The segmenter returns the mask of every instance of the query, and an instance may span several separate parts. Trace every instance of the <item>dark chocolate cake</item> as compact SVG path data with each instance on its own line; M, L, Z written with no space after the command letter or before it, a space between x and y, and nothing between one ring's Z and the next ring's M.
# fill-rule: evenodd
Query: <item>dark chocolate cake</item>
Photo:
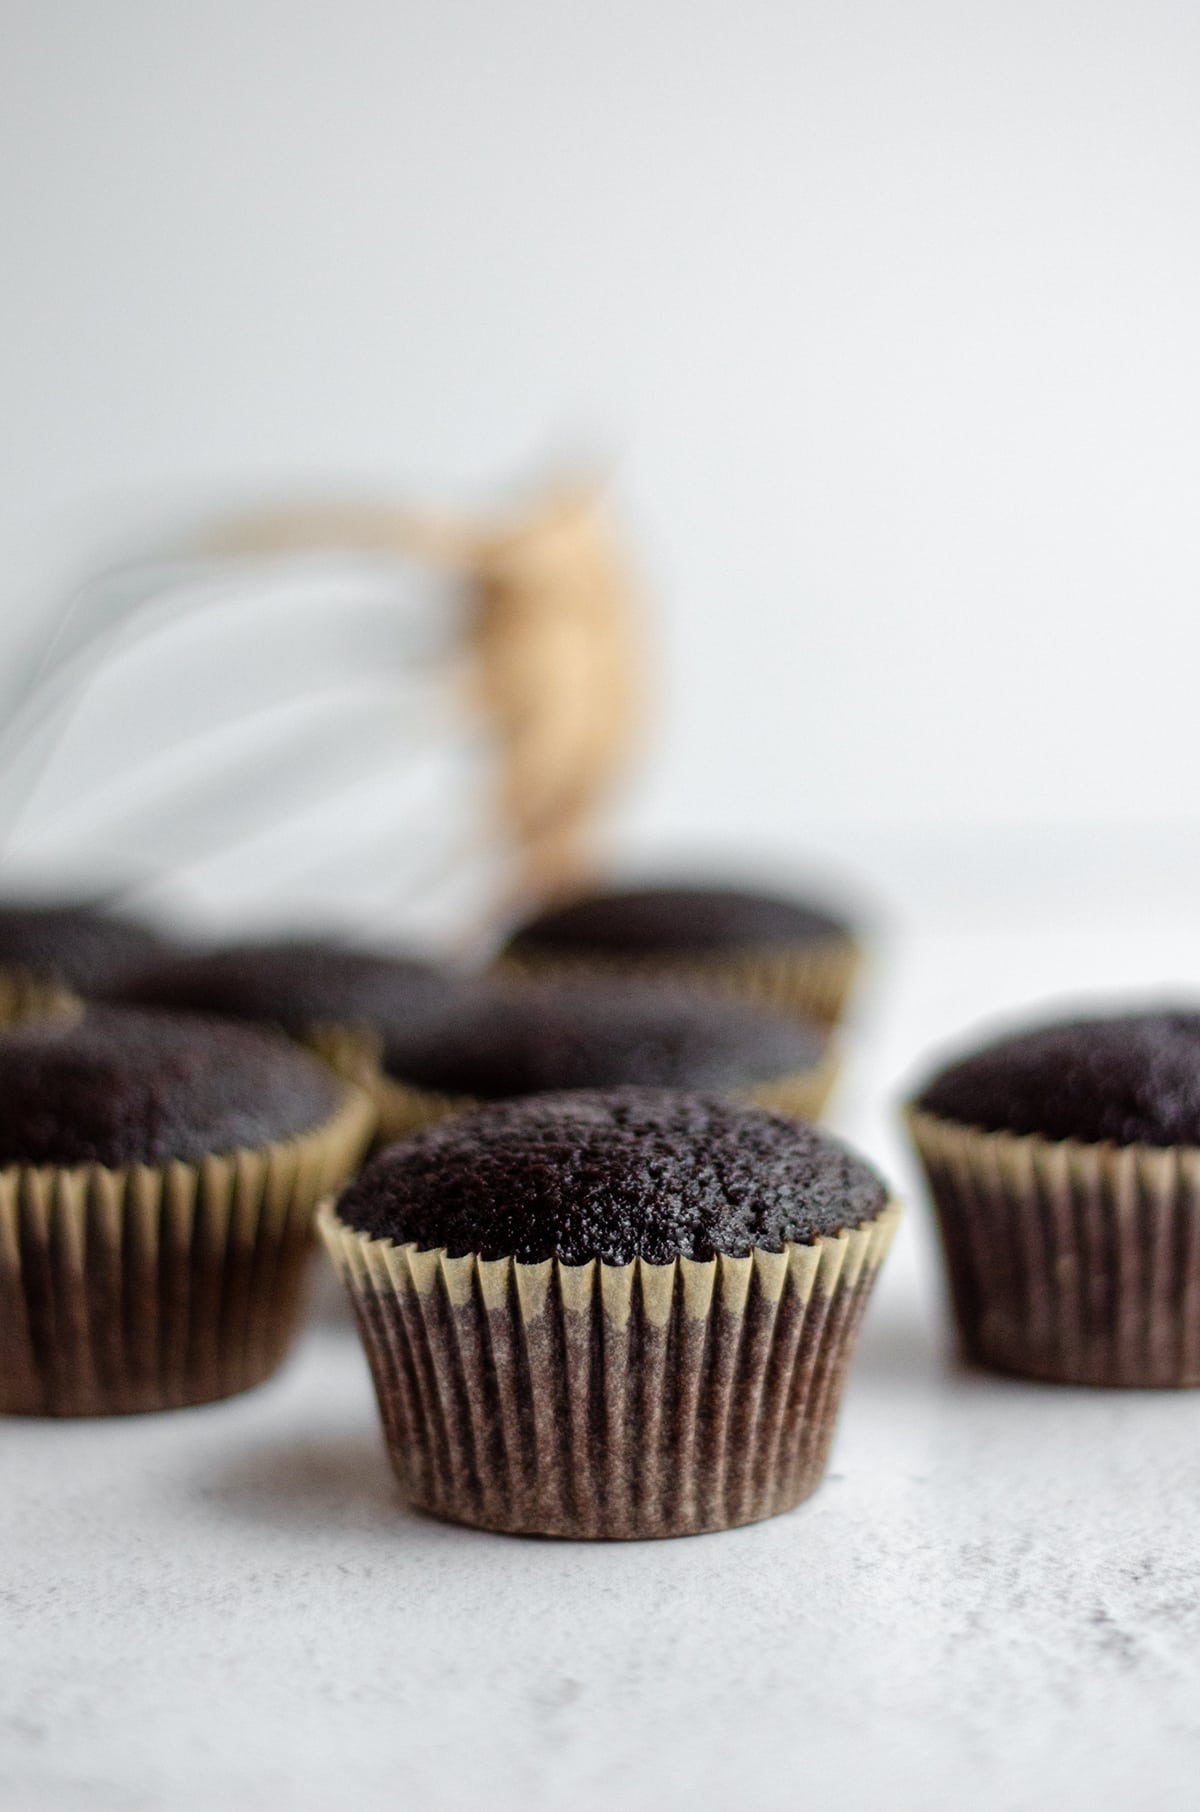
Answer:
M341 1198L337 1213L344 1224L374 1237L489 1258L509 1256L530 1264L555 1256L571 1266L593 1259L619 1266L639 1257L659 1265L682 1256L706 1260L719 1253L742 1257L755 1248L778 1251L786 1240L802 1243L874 1220L886 1204L885 1188L873 1172L830 1136L800 1122L714 1097L686 1092L629 1088L565 1093L495 1104L428 1129L382 1153Z
M396 1079L441 1094L485 1100L556 1090L634 1085L724 1090L742 1088L811 1070L821 1062L825 1049L824 1033L809 1023L749 1001L706 996L694 990L622 980L610 983L550 981L511 985L479 983L439 1016L400 1027L385 1039L384 1067Z
M1040 1135L1048 1139L1166 1146L1200 1144L1200 1012L1162 1010L1065 1022L1006 1037L943 1069L920 1093L916 1106L941 1118L984 1130Z
M339 1096L333 1077L313 1058L271 1031L197 1016L100 1006L73 1022L47 1021L20 1026L0 1034L0 1164L68 1166L93 1162L112 1167L188 1162L291 1138L320 1126L335 1111Z
M182 1008L278 1025L291 1034L302 1035L319 1025L364 1026L386 1035L438 1014L467 985L459 977L416 958L357 950L319 941L298 940L235 946L171 957L146 965L114 995L126 1003Z
M517 929L508 942L508 952L615 955L699 954L815 942L851 936L846 924L814 904L727 888L683 886L628 889L587 896L539 913Z
M0 905L0 966L60 981L84 994L108 991L165 948L161 940L148 928L107 914L98 908L53 903L11 902Z

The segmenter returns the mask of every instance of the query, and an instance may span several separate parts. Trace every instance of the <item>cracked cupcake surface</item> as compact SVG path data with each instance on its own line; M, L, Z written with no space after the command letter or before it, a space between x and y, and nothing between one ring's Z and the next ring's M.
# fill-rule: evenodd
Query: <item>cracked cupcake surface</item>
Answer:
M885 1188L871 1169L829 1136L799 1121L706 1095L632 1088L547 1095L496 1104L428 1129L377 1157L343 1196L337 1212L344 1225L376 1238L532 1263L554 1257L573 1266L595 1259L621 1266L638 1257L659 1265L678 1257L744 1256L755 1248L778 1252L786 1242L804 1243L871 1221L885 1207Z

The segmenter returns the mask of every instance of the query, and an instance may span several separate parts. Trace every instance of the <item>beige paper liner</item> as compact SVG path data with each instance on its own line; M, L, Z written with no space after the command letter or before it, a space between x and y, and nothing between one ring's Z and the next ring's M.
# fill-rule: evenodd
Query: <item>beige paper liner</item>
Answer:
M995 1369L1050 1381L1103 1386L1175 1387L1200 1385L1200 1150L1053 1141L1034 1135L985 1132L912 1108L906 1115L939 1219L952 1301L965 1356Z
M299 1035L298 1041L317 1054L328 1067L344 1079L374 1095L380 1074L384 1042L380 1033L368 1027L327 1022L314 1022Z
M374 1116L368 1096L347 1084L336 1112L326 1123L294 1139L192 1164L110 1169L95 1164L70 1168L15 1166L0 1171L0 1412L48 1415L114 1414L171 1408L225 1397L265 1380L281 1363L298 1324L311 1251L314 1205L348 1176L368 1142Z
M494 1103L486 1103L477 1098L444 1094L407 1084L380 1071L371 1080L377 1112L376 1146L385 1145L447 1118ZM742 1091L729 1091L731 1098L796 1118L815 1121L822 1112L837 1076L837 1061L832 1051L827 1050L820 1064L809 1070L781 1077Z
M862 1228L746 1258L616 1266L455 1258L355 1232L328 1205L319 1215L320 1232L351 1297L372 1372L392 1464L411 1503L434 1515L498 1531L571 1537L628 1539L693 1534L760 1520L791 1508L814 1490L824 1471L843 1383L861 1315L899 1217L894 1204Z
M748 998L829 1028L839 1024L862 962L862 947L850 936L835 936L790 944L766 946L700 955L629 954L603 955L524 949L502 953L494 966L499 971L538 977L572 979L605 978L617 973L633 978L704 987L708 991Z
M0 968L0 1028L31 1023L47 1019L64 1021L77 1020L84 1011L83 1001L60 983L17 968Z

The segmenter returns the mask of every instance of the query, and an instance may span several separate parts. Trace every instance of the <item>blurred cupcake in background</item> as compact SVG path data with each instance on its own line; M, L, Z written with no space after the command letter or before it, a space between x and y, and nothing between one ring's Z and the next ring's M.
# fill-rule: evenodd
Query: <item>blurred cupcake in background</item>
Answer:
M471 984L451 970L414 956L352 948L327 940L287 939L220 947L194 953L169 953L146 963L113 990L111 996L127 1004L194 1010L272 1025L294 1037L307 1039L337 1031L364 1031L379 1039L441 1017Z
M653 975L745 995L832 1027L840 1019L861 960L860 940L848 922L816 903L745 890L696 884L641 887L589 893L552 906L527 919L509 937L500 959L534 972Z
M94 906L75 903L10 899L0 904L0 969L61 982L79 994L102 994L119 985L144 964L169 949L165 941L147 927Z
M0 1031L0 1409L11 1414L89 1415L165 1409L220 1398L259 1383L281 1364L297 1326L311 1250L314 1205L351 1173L369 1137L373 1116L367 1096L277 1033L208 1018L105 1006L76 1008Z
M418 1509L492 1530L587 1538L662 1537L722 1529L788 1511L816 1488L824 1471L844 1380L862 1313L894 1230L897 1213L876 1174L832 1139L806 1124L712 1096L660 1090L621 1089L540 1095L479 1109L391 1146L321 1218L322 1235L352 1300L374 1380L390 1456L405 1493Z
M752 1001L616 976L609 979L484 979L463 989L443 1012L392 1024L382 1046L378 1136L383 1141L481 1102L545 1092L630 1086L697 1089L720 1093L806 1118L819 1115L836 1075L829 1039L823 1028Z
M937 1212L963 1355L996 1369L1063 1383L1168 1387L1200 1384L1200 1011L1162 1010L1058 1021L996 1039L938 1070L920 1089L906 1114Z

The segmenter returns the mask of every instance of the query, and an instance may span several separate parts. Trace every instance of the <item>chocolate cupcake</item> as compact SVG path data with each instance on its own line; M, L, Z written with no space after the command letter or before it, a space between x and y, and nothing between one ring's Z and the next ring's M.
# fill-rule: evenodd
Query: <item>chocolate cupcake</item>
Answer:
M715 1091L811 1119L821 1110L835 1074L826 1033L815 1025L750 1001L650 982L563 979L477 982L439 1014L396 1027L384 1041L379 1108L382 1141L483 1102L538 1093L631 1085Z
M369 1136L372 1114L365 1096L286 1040L263 1030L200 1017L99 1007L9 1028L0 1034L0 1411L60 1415L113 1413L175 1407L228 1395L266 1378L283 1359L298 1319L315 1202L345 1178Z
M293 1036L304 1038L319 1028L365 1028L385 1036L437 1015L454 999L464 983L454 974L412 957L364 951L321 941L288 940L217 948L195 953L168 955L144 965L114 992L124 1003L207 1012L274 1025Z
M735 889L688 885L625 889L585 896L537 913L512 934L500 959L529 969L652 973L751 996L830 1026L838 1022L861 958L857 939L847 923L814 904Z
M937 1210L962 1348L967 1358L998 1369L1052 1381L1113 1386L1178 1386L1200 1384L1200 1012L1163 1010L1066 1021L1002 1038L939 1071L919 1093L907 1116Z
M894 1230L896 1212L876 1175L832 1139L806 1124L714 1096L642 1088L543 1095L495 1104L427 1130L389 1149L320 1217L323 1235L354 1306L372 1370L392 1462L412 1503L437 1515L495 1530L577 1537L628 1538L696 1533L758 1520L791 1508L816 1488L824 1469L846 1368L867 1297Z
M101 994L125 980L131 973L165 949L164 942L148 928L90 906L58 903L9 901L0 905L0 968L58 981L81 994Z

